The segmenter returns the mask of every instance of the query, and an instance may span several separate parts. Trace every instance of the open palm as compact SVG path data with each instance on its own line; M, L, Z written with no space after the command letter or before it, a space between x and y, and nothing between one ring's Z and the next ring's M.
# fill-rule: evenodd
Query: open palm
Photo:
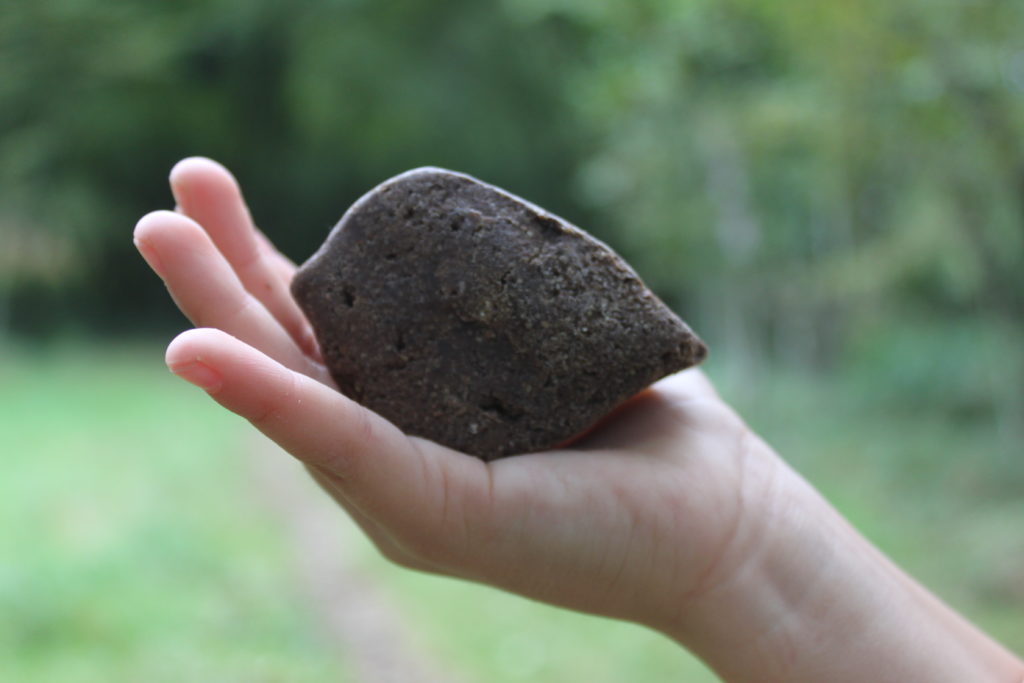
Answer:
M180 162L170 175L178 211L157 211L142 218L135 229L136 246L167 286L177 305L197 327L171 342L166 359L171 370L204 388L217 402L245 418L305 464L314 477L359 524L385 555L401 565L484 582L552 603L655 625L673 620L692 598L724 580L740 561L744 546L754 542L758 517L749 510L764 509L779 464L719 398L700 370L686 370L637 395L569 448L485 462L421 438L406 435L388 421L339 394L320 358L310 327L288 292L295 268L254 225L234 177L213 161L194 157Z

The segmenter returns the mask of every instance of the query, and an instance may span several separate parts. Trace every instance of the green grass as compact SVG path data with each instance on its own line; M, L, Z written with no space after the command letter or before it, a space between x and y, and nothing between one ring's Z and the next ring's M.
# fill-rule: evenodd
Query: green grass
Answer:
M285 547L268 512L250 496L247 465L239 446L240 421L196 400L195 392L163 370L159 349L118 349L5 354L0 369L0 451L4 452L0 488L0 679L16 681L239 681L344 680L339 655L320 639L290 580Z
M424 641L471 681L559 683L578 681L597 683L684 681L688 683L701 683L719 681L702 664L665 637L638 626L566 611L522 599L490 588L448 579L403 572L384 566L374 557L365 557L364 564L386 579L410 616L422 627Z
M349 681L344 655L326 638L300 595L281 525L252 482L243 422L218 410L162 368L160 350L88 346L0 352L0 615L0 678L19 681ZM876 543L948 601L1018 652L1023 651L1024 540L1019 531L1024 512L1016 455L985 420L955 421L933 412L895 411L863 399L853 380L777 376L739 383L720 373L725 393L760 432ZM436 656L470 681L507 682L715 681L714 677L673 643L640 627L553 609L479 586L408 572L385 564L364 541L354 547L362 565L381 579Z

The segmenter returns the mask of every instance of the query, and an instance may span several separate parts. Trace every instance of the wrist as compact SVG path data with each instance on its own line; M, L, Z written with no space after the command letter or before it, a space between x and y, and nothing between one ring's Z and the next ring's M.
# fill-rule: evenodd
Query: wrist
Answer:
M792 680L793 671L813 644L843 641L861 618L856 614L840 614L841 606L835 603L843 571L838 566L841 557L850 556L855 535L821 497L784 464L778 462L769 500L748 513L750 518L718 562L724 570L685 598L675 621L664 632L697 654L729 681L755 680L759 681Z
M701 657L727 681L889 681L1014 681L1022 675L1020 662L913 581L854 529L808 484L759 441L755 447L764 449L744 474L742 498L750 502L708 580L681 600L674 618L656 627Z
M762 442L753 435L745 456L737 497L743 501L731 535L710 563L700 582L676 599L671 615L653 626L695 653L721 673L736 673L755 661L762 680L774 680L767 671L785 666L791 649L784 641L793 638L793 632L803 629L803 613L814 598L815 586L829 570L838 546L849 542L851 533L826 501ZM726 680L744 680L737 676Z

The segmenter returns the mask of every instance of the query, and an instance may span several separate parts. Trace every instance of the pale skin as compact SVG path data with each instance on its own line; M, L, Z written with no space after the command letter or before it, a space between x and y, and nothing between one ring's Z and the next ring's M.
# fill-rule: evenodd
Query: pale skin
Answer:
M557 451L522 455L487 463L410 435L339 393L322 363L309 326L287 291L295 268L254 225L234 177L209 159L191 158L178 163L170 175L177 211L156 211L140 219L133 236L142 255L164 281L177 305L198 328L179 335L168 347L165 360L172 372L200 387L219 404L246 419L300 461L388 559L402 566L477 581L556 605L644 624L665 634L704 659L726 682L1024 682L1024 663L929 593L864 539L721 400L704 374L694 369L669 377L636 397L584 437Z

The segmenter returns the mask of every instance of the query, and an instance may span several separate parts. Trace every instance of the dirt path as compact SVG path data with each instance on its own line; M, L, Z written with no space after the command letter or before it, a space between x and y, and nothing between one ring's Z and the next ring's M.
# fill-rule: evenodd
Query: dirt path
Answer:
M346 552L346 546L358 542L361 533L319 488L293 459L268 442L254 439L252 447L256 483L264 500L280 518L289 536L295 560L295 566L311 609L337 644L357 683L462 683L465 679L449 670L429 654L406 623L394 601L372 576L359 566L352 553Z

